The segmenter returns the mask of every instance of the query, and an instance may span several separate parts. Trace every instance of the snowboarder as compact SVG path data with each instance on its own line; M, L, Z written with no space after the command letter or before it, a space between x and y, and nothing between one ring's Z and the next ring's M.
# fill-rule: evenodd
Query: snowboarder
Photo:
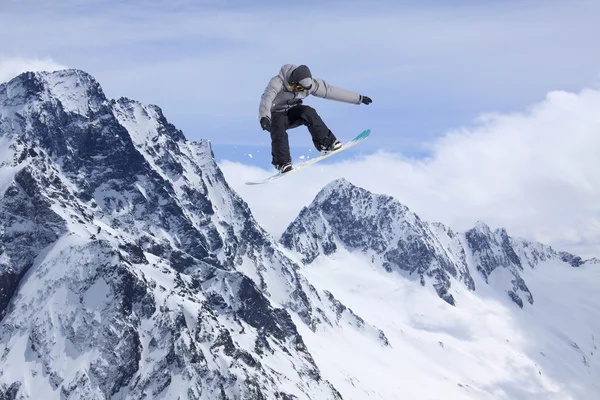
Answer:
M318 151L326 153L339 149L342 145L321 119L314 108L302 104L304 98L310 95L343 102L357 104L369 104L373 101L368 97L343 89L332 86L321 79L313 78L310 69L305 65L284 64L281 68L279 74L271 78L261 98L259 109L259 121L262 129L270 132L272 148L272 163L279 172L284 173L293 170L287 131L302 125L306 125L312 137L313 143Z

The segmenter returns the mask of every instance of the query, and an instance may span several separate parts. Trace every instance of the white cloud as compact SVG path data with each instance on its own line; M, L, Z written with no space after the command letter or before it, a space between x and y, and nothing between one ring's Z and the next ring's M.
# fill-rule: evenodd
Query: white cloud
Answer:
M40 71L53 71L67 68L51 59L40 59L32 58L28 59L22 58L4 58L0 57L0 83L6 82L24 72L33 71L35 72Z
M261 186L247 186L243 182L264 177L272 172L232 162L223 162L221 166L230 184L249 204L259 223L277 237L297 215L303 206L308 205L323 186L335 178L344 177L354 184L374 192L392 195L428 221L440 221L457 230L469 229L479 219L494 227L506 227L510 235L528 238L552 245L558 250L566 250L585 257L600 256L600 112L600 90L587 89L577 93L558 91L549 93L546 99L522 113L484 115L472 127L457 129L430 144L431 156L424 159L411 159L383 151L351 160L330 164L319 164L298 172L275 183ZM372 137L383 133L374 131ZM310 135L305 132L307 143Z

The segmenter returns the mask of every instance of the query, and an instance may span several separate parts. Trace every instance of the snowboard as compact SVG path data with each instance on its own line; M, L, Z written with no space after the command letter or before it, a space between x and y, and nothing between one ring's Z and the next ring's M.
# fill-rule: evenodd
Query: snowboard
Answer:
M353 139L347 142L343 143L342 147L334 151L321 155L299 164L294 165L294 170L284 173L277 173L260 181L252 182L246 182L247 185L256 185L268 183L275 181L283 177L314 164L327 158L331 156L347 149L354 146L368 137L371 132L369 128L359 134Z

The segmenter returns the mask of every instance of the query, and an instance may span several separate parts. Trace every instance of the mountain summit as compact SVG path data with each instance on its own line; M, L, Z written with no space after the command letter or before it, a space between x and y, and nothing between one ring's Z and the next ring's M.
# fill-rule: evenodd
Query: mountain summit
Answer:
M471 271L480 274L486 284L492 279L521 309L525 303L534 304L534 298L521 275L525 267L534 268L540 261L551 260L569 261L571 265L577 266L584 263L580 258L564 252L558 253L548 246L509 237L505 229L493 231L483 222L478 222L476 226L462 235L439 223L427 223L391 196L375 194L353 185L344 178L332 182L321 190L310 205L302 209L296 220L292 222L282 235L280 241L284 246L301 254L303 263L308 264L321 255L331 255L341 247L364 254L374 263L381 265L387 272L396 272L409 279L418 279L423 286L430 282L439 296L451 305L455 305L455 300L451 292L452 282L460 283L473 292L477 289ZM507 272L492 274L497 269Z

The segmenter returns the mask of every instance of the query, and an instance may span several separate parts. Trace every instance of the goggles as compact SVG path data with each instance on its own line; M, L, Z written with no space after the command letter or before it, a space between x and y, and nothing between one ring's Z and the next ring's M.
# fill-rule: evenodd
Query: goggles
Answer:
M297 90L295 91L302 92L308 90L310 90L312 86L312 79L308 78L306 78L297 83L293 83L290 85L292 89ZM304 85L301 84L301 82L304 82Z
M297 91L299 92L303 92L303 91L307 90L307 89L303 87L303 86L299 84L294 84L296 85L292 85L292 88Z

